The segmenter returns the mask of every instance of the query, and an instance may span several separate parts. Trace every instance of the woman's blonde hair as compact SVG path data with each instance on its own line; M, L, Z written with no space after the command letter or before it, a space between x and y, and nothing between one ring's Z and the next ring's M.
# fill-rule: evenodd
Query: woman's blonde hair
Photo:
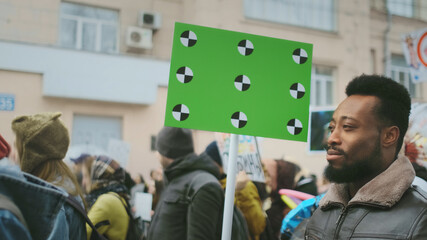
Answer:
M90 193L90 192L92 189L92 181L91 177L92 165L96 158L95 156L92 156L85 158L82 164L82 170L81 168L82 174L82 183L85 183L83 184L82 185L83 189L86 194Z
M29 173L57 186L62 188L68 193L73 196L80 196L86 209L86 204L84 198L83 193L77 181L76 177L65 163L64 161L60 160L54 161L47 161L42 163L31 172ZM72 182L73 186L66 184L66 180L70 180Z

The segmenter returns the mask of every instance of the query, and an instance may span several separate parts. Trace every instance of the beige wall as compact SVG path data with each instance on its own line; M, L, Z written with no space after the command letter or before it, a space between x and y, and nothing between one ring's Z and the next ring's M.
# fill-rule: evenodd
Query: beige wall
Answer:
M52 45L56 43L58 34L59 22L58 23L59 15L58 9L60 1L56 0L6 0L0 0L0 39L23 42Z
M11 129L11 122L17 115L44 111L49 108L41 95L42 83L42 76L39 74L26 73L0 70L0 84L2 93L15 93L15 111L12 112L8 111L4 111L0 112L0 132L5 139L11 143L13 142L14 136Z

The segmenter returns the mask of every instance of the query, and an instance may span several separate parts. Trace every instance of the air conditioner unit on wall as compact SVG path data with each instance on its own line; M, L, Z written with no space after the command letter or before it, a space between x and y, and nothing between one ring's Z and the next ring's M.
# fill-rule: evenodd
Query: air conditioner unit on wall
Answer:
M152 29L147 29L138 27L130 26L127 28L126 41L127 46L137 48L150 49L153 47L152 38Z
M161 17L160 13L145 11L141 11L139 14L138 20L138 24L140 27L149 28L155 30L160 29L161 27L162 22L160 21L162 20Z

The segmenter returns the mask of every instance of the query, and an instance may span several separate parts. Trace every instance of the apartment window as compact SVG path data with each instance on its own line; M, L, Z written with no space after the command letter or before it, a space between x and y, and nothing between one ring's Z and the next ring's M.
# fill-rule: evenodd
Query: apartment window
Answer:
M405 59L404 56L398 55L392 55L390 71L391 71L391 78L405 86L408 90L412 98L422 98L423 92L422 94L422 89L419 84L414 84L411 79L410 70L410 69L407 64Z
M324 106L332 106L333 102L333 68L329 67L318 66L314 66L312 70L311 85L311 106L315 107Z
M244 0L244 6L245 16L251 18L299 26L328 31L336 31L335 0L321 0L323 1L315 0Z
M387 7L391 14L407 17L411 18L414 17L414 0L387 0Z
M118 117L110 117L85 115L75 114L73 121L73 128L71 140L72 140L71 145L74 146L78 146L82 148L87 148L87 150L94 149L104 150L106 152L108 149L110 139L122 139L122 118Z
M67 48L71 48L81 50L94 51L99 52L114 53L118 51L118 11L72 3L62 2L61 7L60 45Z

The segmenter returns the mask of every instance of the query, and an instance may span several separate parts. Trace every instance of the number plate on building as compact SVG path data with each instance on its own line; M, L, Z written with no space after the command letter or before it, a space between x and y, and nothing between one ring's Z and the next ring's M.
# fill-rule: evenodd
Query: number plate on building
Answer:
M15 96L12 94L6 94L0 93L0 111L12 111L14 110L15 102Z

